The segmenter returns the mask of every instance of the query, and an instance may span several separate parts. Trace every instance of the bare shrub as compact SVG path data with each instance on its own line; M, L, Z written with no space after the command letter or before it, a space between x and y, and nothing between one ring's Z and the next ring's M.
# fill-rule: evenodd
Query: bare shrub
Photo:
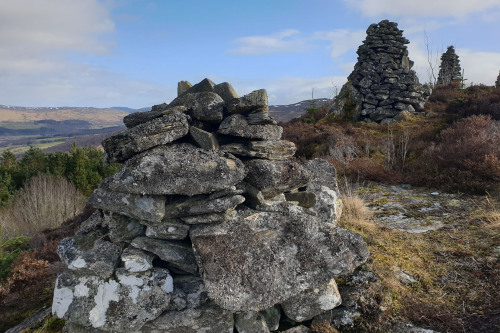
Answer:
M17 235L32 236L38 232L45 229L58 227L65 221L78 215L83 209L85 202L85 197L73 185L63 178L50 175L41 174L32 178L25 184L23 188L14 198L11 204L4 209L0 217L0 221L3 232L3 236L7 238Z

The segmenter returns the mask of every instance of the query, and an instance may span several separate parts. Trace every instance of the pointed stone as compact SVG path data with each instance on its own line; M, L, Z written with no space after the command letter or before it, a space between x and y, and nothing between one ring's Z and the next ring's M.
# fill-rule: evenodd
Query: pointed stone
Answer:
M227 82L224 82L219 84L215 85L214 90L214 92L218 94L226 103L236 98L240 98L236 92L232 86L232 85Z
M177 92L177 96L181 96L182 95L193 86L192 85L189 81L179 81L178 83Z

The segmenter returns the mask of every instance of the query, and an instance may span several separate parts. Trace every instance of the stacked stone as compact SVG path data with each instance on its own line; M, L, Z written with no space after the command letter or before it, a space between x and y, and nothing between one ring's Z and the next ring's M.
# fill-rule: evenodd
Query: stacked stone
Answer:
M403 31L398 29L397 23L384 20L376 24L371 24L367 30L367 37L357 51L358 59L353 71L348 78L349 82L342 88L339 99L351 98L355 103L353 118L379 122L386 119L387 123L404 110L412 113L422 110L430 92L420 84L416 75L412 68L414 62L409 59L407 47L408 41L403 35ZM340 114L344 112L344 101L337 101L333 106L331 113Z
M499 75L498 75L496 80L495 85L496 88L500 88L500 72L499 70Z
M438 75L437 84L440 85L444 84L448 84L452 82L461 82L462 78L460 63L458 55L456 54L453 46L448 46L447 51L441 55L441 59L440 70Z
M107 161L124 163L118 173L102 182L88 200L98 210L90 219L84 222L74 237L62 240L57 251L69 269L58 277L54 294L53 313L67 320L66 332L234 332L270 332L278 328L282 311L295 323L309 320L339 305L341 300L333 277L350 273L368 258L368 250L361 236L335 226L341 209L334 168L322 159L301 164L291 160L295 150L294 144L281 139L282 130L269 115L266 91L260 89L240 98L228 83L216 84L207 79L193 86L184 81L179 84L178 97L170 103L155 106L148 112L131 114L123 119L127 129L103 141Z

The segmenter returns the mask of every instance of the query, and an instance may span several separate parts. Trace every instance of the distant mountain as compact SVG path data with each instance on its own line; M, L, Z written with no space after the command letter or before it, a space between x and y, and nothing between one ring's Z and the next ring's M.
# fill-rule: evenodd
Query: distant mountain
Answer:
M303 101L288 105L273 105L269 106L269 112L271 116L279 122L286 122L305 114L307 108L313 106L313 100L305 100ZM331 99L323 98L318 99L314 99L314 107L320 107L327 103L331 102Z

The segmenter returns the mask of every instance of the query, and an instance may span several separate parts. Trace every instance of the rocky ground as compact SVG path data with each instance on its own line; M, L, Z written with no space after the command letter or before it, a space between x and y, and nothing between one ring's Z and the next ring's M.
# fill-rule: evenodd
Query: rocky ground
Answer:
M333 318L341 332L498 332L500 327L500 304L499 300L500 268L500 244L498 198L487 196L472 196L444 193L430 189L412 187L408 185L394 186L379 184L370 184L359 187L347 196L364 199L370 209L366 216L352 215L350 203L343 197L347 205L341 225L362 233L371 251L370 260L355 277L340 282L339 289L344 290L342 307L333 310Z

